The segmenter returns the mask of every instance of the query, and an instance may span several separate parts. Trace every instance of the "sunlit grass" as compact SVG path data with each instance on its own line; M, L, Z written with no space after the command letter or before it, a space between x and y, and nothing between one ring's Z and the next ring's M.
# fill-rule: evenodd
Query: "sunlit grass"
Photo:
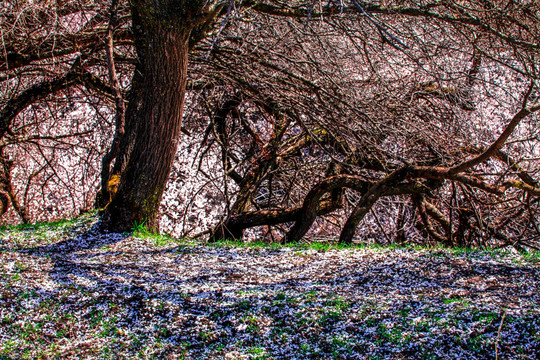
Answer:
M12 232L17 231L28 231L37 232L47 230L51 230L66 229L70 228L91 222L96 221L97 210L93 210L78 216L73 217L66 219L60 219L55 221L49 222L39 222L27 224L5 225L0 225L0 232L4 232L8 231Z
M130 235L141 240L150 239L156 247L176 246L185 247L203 245L213 247L235 247L246 248L313 250L322 251L354 249L362 249L380 252L399 250L427 252L431 257L461 256L474 258L488 256L495 258L503 257L512 254L508 249L494 249L486 247L475 248L463 247L446 247L439 245L397 244L360 243L342 244L336 241L332 242L306 241L291 243L286 243L259 241L246 241L235 239L230 239L207 242L185 238L177 238L169 234L156 233L149 231L144 223L139 224L135 223ZM29 246L36 243L53 243L70 235L74 236L98 221L97 211L91 211L80 216L49 222L40 222L32 224L4 225L0 226L0 237L9 236L20 246ZM534 250L529 252L521 254L519 261L531 262L535 263L540 262L540 251Z
M76 217L49 222L41 222L30 224L6 225L0 226L0 251L2 246L9 243L17 248L29 248L37 245L50 244L69 238L73 238L89 229L97 220L97 211L92 211Z

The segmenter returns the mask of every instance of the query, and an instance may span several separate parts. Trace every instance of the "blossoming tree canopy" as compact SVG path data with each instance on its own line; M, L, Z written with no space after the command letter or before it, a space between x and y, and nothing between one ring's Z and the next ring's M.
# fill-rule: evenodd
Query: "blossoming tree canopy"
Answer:
M132 1L19 2L2 4L1 110L0 114L2 210L6 219L30 220L92 208L98 183L103 196L96 204L103 209L103 228L116 231L130 230L136 222L156 231L161 223L186 235L204 233L215 239L246 236L248 228L279 241L297 241L306 236L338 237L345 243L374 236L381 241L410 240L443 242L450 245L487 243L537 247L532 239L540 232L536 219L539 191L536 176L538 169L538 105L539 6L537 2L411 1ZM112 178L120 180L116 192L108 188Z

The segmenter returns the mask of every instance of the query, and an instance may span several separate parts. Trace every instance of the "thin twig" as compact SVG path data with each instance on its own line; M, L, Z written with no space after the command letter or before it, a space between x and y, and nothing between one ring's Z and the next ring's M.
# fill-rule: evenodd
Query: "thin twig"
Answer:
M495 359L498 360L498 344L500 340L500 336L504 320L505 320L506 314L506 310L505 310L502 317L498 330L498 333L497 338L495 344Z

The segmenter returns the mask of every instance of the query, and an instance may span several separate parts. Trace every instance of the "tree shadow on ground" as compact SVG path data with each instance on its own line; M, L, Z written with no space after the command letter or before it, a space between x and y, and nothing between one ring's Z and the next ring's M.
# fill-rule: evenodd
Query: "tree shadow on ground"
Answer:
M425 256L381 259L359 259L340 263L319 261L322 257L300 257L297 265L294 251L265 249L255 251L197 246L183 246L151 249L148 245L114 248L121 242L139 242L127 234L100 234L94 228L76 238L20 251L25 254L49 259L53 265L46 274L59 285L56 290L35 287L36 298L57 297L65 292L70 295L62 297L62 310L75 314L82 321L103 328L100 333L121 338L127 345L127 353L135 355L146 343L160 341L164 344L157 355L162 357L187 351L193 357L221 357L225 350L240 346L244 350L259 346L267 347L275 358L285 358L302 354L301 358L341 357L345 359L360 355L421 357L440 351L478 359L493 358L493 343L471 343L460 328L446 334L435 318L447 316L433 310L447 301L467 303L474 299L478 303L464 305L454 322L479 327L477 319L467 318L469 313L488 314L493 319L476 331L486 339L496 333L502 314L490 314L490 301L512 295L514 301L524 302L531 293L521 283L539 278L539 270L516 265ZM540 346L540 340L522 335L515 343L501 341L501 347L513 352L522 343L528 343L534 351ZM428 339L435 328L442 332L423 344L400 335L414 330ZM414 322L428 311L435 320L424 329ZM480 278L488 275L494 279L489 284L499 282L498 287L488 288ZM400 333L391 332L387 327L389 320ZM116 335L110 329L112 320L118 333L130 335ZM377 343L376 351L369 348Z
M55 254L60 255L66 255L80 251L96 249L105 246L114 244L124 240L129 237L132 233L107 233L102 230L99 223L93 225L90 229L79 235L56 243L29 248L21 250L21 252L39 256Z

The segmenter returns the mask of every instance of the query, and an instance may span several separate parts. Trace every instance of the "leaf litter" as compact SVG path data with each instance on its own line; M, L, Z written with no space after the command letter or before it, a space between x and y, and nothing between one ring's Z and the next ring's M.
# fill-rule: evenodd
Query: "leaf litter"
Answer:
M222 359L408 359L412 358L461 359L536 359L540 351L540 266L536 257L491 251L461 251L438 249L376 248L325 249L290 247L247 247L220 244L208 245L177 241L157 242L151 237L141 237L128 234L100 234L94 230L95 217L89 215L64 226L27 229L5 228L0 235L0 359L36 358L89 359L95 358Z

